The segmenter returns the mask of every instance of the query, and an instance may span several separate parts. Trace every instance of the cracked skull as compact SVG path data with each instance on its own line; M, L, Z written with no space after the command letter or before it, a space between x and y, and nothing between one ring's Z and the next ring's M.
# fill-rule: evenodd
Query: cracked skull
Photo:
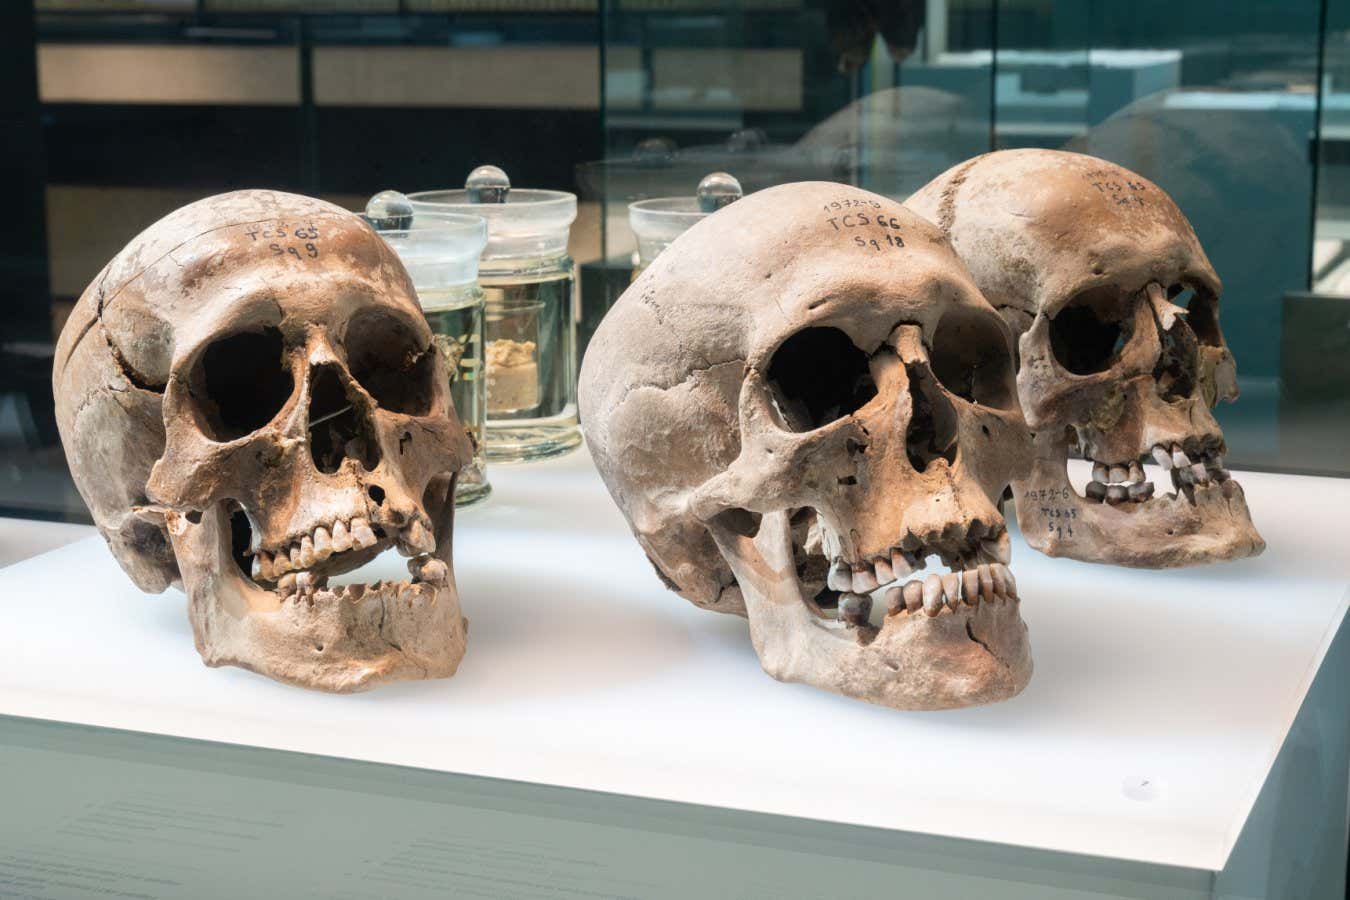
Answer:
M471 451L449 398L445 372L403 266L359 217L324 202L278 192L242 191L194 202L152 225L112 260L81 297L59 341L54 374L58 422L74 479L118 561L142 589L158 592L175 583L185 588L196 645L207 665L237 665L288 683L332 691L353 691L391 680L451 676L464 652L465 631L451 569L453 481ZM393 545L409 558L409 581L339 584L341 577Z
M747 616L753 645L768 674L900 709L937 709L1001 700L1020 692L1032 673L1029 646L1009 562L1009 540L997 503L1006 485L1030 463L1030 437L1017 403L1010 330L982 296L940 232L891 200L839 184L803 183L772 188L748 196L693 227L663 252L612 308L590 345L582 370L580 394L588 444L606 484L665 583L698 606Z
M1224 466L1225 441L1210 408L1237 395L1235 365L1219 325L1220 283L1187 219L1166 193L1141 176L1095 157L1051 150L1012 150L983 155L951 169L905 203L940 226L969 267L978 285L1020 335L1018 387L1027 420L1035 432L1035 463L1029 476L1015 484L1019 524L1030 545L1052 556L1151 568L1188 565L1258 555L1265 545L1251 522L1243 491ZM1073 447L1092 463L1092 477L1078 488L1068 479L1067 456ZM1172 490L1155 491L1155 478L1167 478Z

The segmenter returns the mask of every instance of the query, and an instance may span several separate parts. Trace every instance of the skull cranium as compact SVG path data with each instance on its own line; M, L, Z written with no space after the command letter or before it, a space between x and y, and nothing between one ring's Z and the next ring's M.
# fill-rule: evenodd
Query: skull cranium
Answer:
M1030 463L1030 436L1017 405L1010 330L983 298L939 231L886 198L839 184L801 183L759 191L716 213L678 238L626 292L600 325L582 367L580 396L589 447L611 492L665 583L701 607L747 615L754 646L767 673L901 709L932 709L995 701L1017 694L1031 676L1030 652L1008 563L1008 538L996 504L1007 483ZM891 582L886 615L870 623L870 593ZM953 571L900 585L935 555Z
M185 587L197 648L208 665L238 665L286 682L332 691L357 690L387 681L452 675L463 655L465 635L451 565L453 482L471 449L449 399L447 377L403 266L375 232L350 212L317 200L268 191L242 191L199 200L152 225L111 261L83 295L60 339L54 376L58 421L74 478L117 559L142 589L158 591L175 582ZM328 586L328 579L360 566L393 544L410 557L411 582Z
M1019 523L1029 543L1049 555L1149 568L1187 565L1259 554L1265 546L1251 522L1242 489L1223 466L1226 442L1210 407L1237 396L1236 369L1218 322L1220 283L1188 221L1166 193L1144 177L1101 159L1067 152L1029 149L1003 151L976 157L942 174L905 203L944 229L984 293L1020 335L1018 387L1026 417L1035 432L1036 460L1029 476L1015 484ZM1093 461L1093 478L1080 493L1069 481L1066 460L1072 445ZM1171 479L1175 492L1156 496L1144 470L1156 462Z

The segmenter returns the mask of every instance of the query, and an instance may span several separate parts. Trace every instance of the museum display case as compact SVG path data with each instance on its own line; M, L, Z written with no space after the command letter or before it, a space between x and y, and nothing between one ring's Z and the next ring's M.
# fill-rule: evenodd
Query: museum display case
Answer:
M1350 166L1350 1L1095 4L1073 0L29 0L6 12L5 170L14 171L0 355L0 597L0 896L823 896L1339 898L1346 892L1350 651Z

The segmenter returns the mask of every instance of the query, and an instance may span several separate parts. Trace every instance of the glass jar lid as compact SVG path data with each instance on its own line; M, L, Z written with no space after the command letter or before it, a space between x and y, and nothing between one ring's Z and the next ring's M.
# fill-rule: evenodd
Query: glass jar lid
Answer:
M473 283L478 279L479 260L488 241L488 225L483 216L416 210L405 196L392 191L386 191L372 197L363 216L399 256L418 291Z
M566 252L571 225L577 214L577 200L574 194L562 191L518 189L512 188L504 172L493 166L483 166L471 172L464 189L424 191L407 195L414 214L434 214L453 213L480 216L488 222L488 237L483 259L530 258L561 255Z
M639 242L639 254L644 259L651 259L662 249L690 227L717 210L742 197L742 189L736 178L724 172L713 172L702 179L695 195L655 198L629 203L629 223Z

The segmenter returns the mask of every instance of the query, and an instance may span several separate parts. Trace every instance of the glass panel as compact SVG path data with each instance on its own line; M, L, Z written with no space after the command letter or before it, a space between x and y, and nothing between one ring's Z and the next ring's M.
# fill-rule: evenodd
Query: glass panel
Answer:
M999 3L997 126L999 146L1058 146L1102 157L1147 176L1170 194L1189 219L1224 283L1222 328L1238 364L1241 399L1216 409L1235 465L1314 471L1350 472L1350 456L1306 415L1291 415L1289 365L1299 354L1281 353L1291 330L1302 327L1286 305L1286 296L1307 289L1312 181L1309 138L1316 126L1319 0L1170 3L1160 0L1123 4L1007 0ZM1028 130L1030 122L1049 119L1053 109L1066 129L1076 117L1080 133L1059 135L1049 126ZM1350 382L1342 373L1338 390L1343 395Z

